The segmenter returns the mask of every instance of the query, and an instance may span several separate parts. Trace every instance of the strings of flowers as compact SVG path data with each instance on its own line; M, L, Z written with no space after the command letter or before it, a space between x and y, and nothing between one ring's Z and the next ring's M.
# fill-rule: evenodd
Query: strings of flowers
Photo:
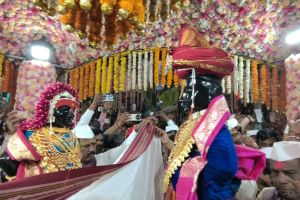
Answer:
M244 100L245 104L251 103L250 102L250 73L251 75L250 65L251 63L249 59L247 59L246 62L245 81L245 85L244 94L245 102ZM254 60L252 63L252 65L254 61L255 62Z
M120 78L120 91L123 92L125 91L125 85L126 69L126 60L127 60L125 56L122 56L121 59L121 63Z
M270 86L271 82L271 77L269 68L267 68L266 78L267 82L266 80L266 87L267 85L266 90L266 95L267 93L266 97L267 95L266 103L267 109L271 109L271 84Z
M244 90L243 92L244 88L244 68L243 57L239 57L239 98L243 100L244 96L243 98Z
M108 62L107 78L106 76L107 80L106 81L106 89L105 93L110 93L111 91L112 82L113 74L113 57L109 57Z
M262 65L260 71L260 75L261 91L261 98L262 104L266 104L267 98L267 70L266 65Z
M159 60L160 52L159 48L155 48L154 53L154 82L155 86L158 86L159 84Z
M138 54L138 58L137 73L138 71L137 80L138 90L142 90L143 89L142 86L142 82L143 84L142 79L142 51L139 51Z
M11 75L10 68L10 63L8 59L5 59L4 64L4 78L2 84L2 91L5 92L9 92L9 83Z
M143 87L144 91L147 91L148 87L148 51L145 51L144 54L144 65L143 69L144 71L143 80L144 84L143 82Z
M149 85L152 90L153 88L153 66L152 68L154 59L154 55L153 51L150 51L150 61L149 66L150 64L149 73Z
M167 53L167 49L165 48L164 47L161 51L162 62L161 75L161 86L163 86L163 88L166 84L166 71L167 73L169 72L166 68L166 63Z
M90 70L90 64L88 63L89 64L85 64L84 67L84 93L83 100L86 100L88 98L89 94L89 86Z
M272 106L274 111L278 112L279 110L279 105L278 88L278 69L274 67L272 69L272 87L273 85L272 92Z
M84 73L85 67L83 66L80 67L79 80L79 93L78 91L79 95L79 99L80 101L84 100Z
M254 103L258 103L259 99L259 93L258 86L259 88L258 79L258 71L257 62L258 61L254 60L252 62L252 93L253 101Z
M106 76L107 68L107 57L103 57L102 64L102 72L101 87L101 93L104 94L106 93L107 75Z
M93 97L95 93L94 94L95 90L95 68L96 62L94 61L90 63L90 72L89 87L89 93L88 97Z
M101 59L99 59L101 58L97 59L96 64L96 73L95 88L95 94L100 94L101 90Z
M127 73L126 78L127 76L126 80L127 82L126 87L126 91L130 91L131 90L132 82L131 84L132 79L131 81L132 77L132 55L133 54L129 53L128 58Z
M117 53L114 57L114 76L113 74L114 80L113 78L114 87L113 85L114 92L118 93L119 91L119 76L120 78L119 73L119 62L120 58L118 54Z
M132 79L131 83L132 81L131 89L134 90L136 89L136 77L137 63L137 59L136 55L137 57L137 53L135 50L132 54Z

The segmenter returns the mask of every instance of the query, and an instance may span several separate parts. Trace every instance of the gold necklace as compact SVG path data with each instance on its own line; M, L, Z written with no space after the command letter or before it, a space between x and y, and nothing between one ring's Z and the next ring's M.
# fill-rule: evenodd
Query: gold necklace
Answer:
M168 191L167 190L172 176L175 172L182 164L188 156L192 149L195 142L193 136L192 137L192 132L196 125L199 121L201 117L202 116L198 116L194 119L190 119L184 122L181 126L175 138L174 147L171 152L169 156L168 161L169 164L167 169L165 172L163 188L164 192Z

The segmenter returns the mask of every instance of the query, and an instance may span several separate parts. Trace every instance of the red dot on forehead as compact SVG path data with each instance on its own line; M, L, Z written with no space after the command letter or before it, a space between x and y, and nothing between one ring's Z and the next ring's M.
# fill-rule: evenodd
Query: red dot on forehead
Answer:
M279 161L275 161L274 166L276 169L280 169L284 168L284 163L283 163Z

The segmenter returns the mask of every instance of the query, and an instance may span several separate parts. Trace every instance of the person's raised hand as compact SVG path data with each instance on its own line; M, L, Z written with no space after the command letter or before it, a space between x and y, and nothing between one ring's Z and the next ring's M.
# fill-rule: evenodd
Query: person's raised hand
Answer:
M129 118L130 114L126 112L122 113L119 112L118 115L116 122L118 127L120 128L120 127L124 126L124 125Z
M167 132L157 127L156 128L156 136L161 138L161 142L164 144L169 144L167 143L171 140L169 140L169 137L167 133Z
M7 133L9 135L11 135L15 133L17 129L18 125L19 126L21 119L17 114L17 112L15 111L11 111L13 112L8 113L6 120Z
M92 103L89 108L91 110L95 110L98 106L100 103L101 99L101 95L99 94L95 96Z

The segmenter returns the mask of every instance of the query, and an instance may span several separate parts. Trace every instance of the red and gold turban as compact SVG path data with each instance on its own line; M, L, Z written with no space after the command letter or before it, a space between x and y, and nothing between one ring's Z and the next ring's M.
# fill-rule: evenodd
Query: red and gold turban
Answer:
M191 68L195 68L196 74L212 74L222 78L229 75L233 72L234 68L234 64L228 54L222 50L217 48L212 48L208 42L204 39L202 35L192 28L190 27L186 27L179 30L179 47L176 48L172 56L173 62L173 67L176 71L179 78L184 79L187 74L189 74Z

